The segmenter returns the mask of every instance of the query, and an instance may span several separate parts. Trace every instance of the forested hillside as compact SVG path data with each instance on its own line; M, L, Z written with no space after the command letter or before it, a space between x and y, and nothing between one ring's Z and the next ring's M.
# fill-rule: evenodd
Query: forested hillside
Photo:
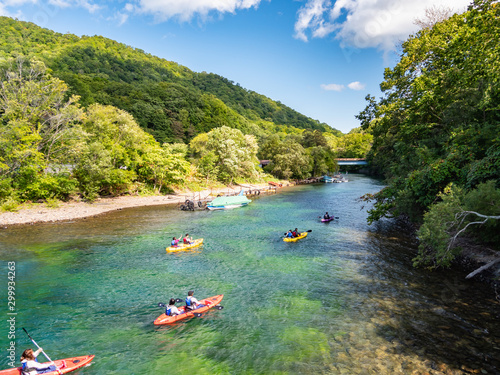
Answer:
M228 126L258 136L277 132L294 133L298 129L308 129L341 134L326 124L309 118L280 103L252 91L247 90L219 75L206 73L196 73L183 66L148 54L141 50L98 36L80 38L74 35L57 33L32 24L0 16L0 58L15 57L21 55L40 58L51 71L53 76L61 79L69 85L68 93L81 96L80 102L84 107L96 103L114 106L130 113L144 130L150 133L160 142L188 142L196 135L221 126Z
M100 196L127 194L159 194L178 188L198 189L216 184L230 184L240 181L263 182L269 178L300 179L335 172L338 167L334 157L363 157L369 149L373 137L357 129L346 135L266 97L245 89L218 75L193 72L185 67L102 37L79 37L69 34L60 34L25 22L0 16L0 209L12 210L24 202L42 201L53 202L74 198L92 200ZM259 166L258 158L270 160L264 172Z
M375 168L387 178L389 186L374 197L377 203L371 213L371 221L385 216L406 215L413 221L422 225L418 236L422 241L417 263L432 265L447 265L459 251L450 240L469 224L467 232L498 248L500 219L500 63L500 8L497 1L475 0L465 14L457 15L423 29L403 43L400 61L393 69L386 69L381 88L386 95L378 101L368 96L368 106L358 117L362 122L363 129L373 134L374 143L368 157Z

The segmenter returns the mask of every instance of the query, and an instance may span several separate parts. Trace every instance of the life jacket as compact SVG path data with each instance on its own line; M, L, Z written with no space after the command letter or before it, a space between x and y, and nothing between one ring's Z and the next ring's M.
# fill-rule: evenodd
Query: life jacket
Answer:
M171 307L168 307L166 310L166 315L171 316L171 309L172 311Z
M189 307L191 307L191 298L193 297L189 296L188 296L185 301L186 302L186 306Z
M293 237L297 237L298 235L299 234L295 231L293 231L292 234Z
M39 373L35 367L28 367L28 361L23 361L22 364L22 375L35 375Z
M172 246L177 246L178 241L176 240L172 240L171 245Z

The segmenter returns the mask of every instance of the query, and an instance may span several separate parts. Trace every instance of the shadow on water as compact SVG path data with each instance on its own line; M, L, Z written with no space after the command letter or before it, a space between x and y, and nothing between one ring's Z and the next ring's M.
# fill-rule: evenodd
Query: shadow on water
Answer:
M497 322L500 317L500 307L493 290L481 283L465 279L466 273L454 270L440 270L432 272L414 269L411 260L415 255L418 245L413 238L404 235L404 229L393 222L379 222L369 233L366 243L367 250L360 271L366 283L358 283L352 293L359 293L362 289L369 297L358 307L365 310L364 315L369 317L378 336L387 342L377 350L378 358L397 358L398 365L393 367L394 373L412 373L418 370L417 362L421 362L430 370L445 374L500 374L500 327Z

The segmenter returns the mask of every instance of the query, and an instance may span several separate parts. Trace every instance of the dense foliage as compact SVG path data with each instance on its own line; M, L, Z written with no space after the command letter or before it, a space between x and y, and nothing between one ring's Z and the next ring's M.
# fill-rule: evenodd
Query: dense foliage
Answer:
M430 210L426 213L424 223L419 229L418 234L420 241L418 256L414 259L415 265L424 265L431 268L439 266L449 266L454 257L462 251L461 246L456 246L457 238L466 235L478 238L482 241L492 245L500 243L500 189L495 188L495 181L489 181L468 192L461 188L450 184L440 195L441 201L431 206Z
M187 181L202 184L215 182L230 183L240 180L263 180L257 157L272 160L266 170L280 178L307 178L336 170L335 157L364 155L371 142L371 136L352 134L347 135L300 114L280 103L243 88L233 82L214 74L193 72L185 67L102 37L79 37L69 34L61 34L26 23L0 16L0 204L11 206L9 202L66 199L75 194L92 200L99 196L146 191L162 192L174 185L183 186Z
M368 158L388 180L388 187L375 196L376 204L370 215L370 221L386 216L404 214L419 223L432 205L443 199L441 193L450 183L469 192L488 180L493 180L500 186L500 82L498 73L500 69L500 6L489 0L476 0L463 15L456 15L429 28L423 29L403 43L400 61L393 69L385 69L385 79L380 86L386 95L378 101L371 97L366 97L369 103L364 111L359 114L363 129L374 135L374 142Z
M53 198L66 199L77 191L91 200L100 195L114 195L140 189L140 184L150 184L157 190L162 190L171 184L179 181L190 168L182 153L177 153L168 145L160 146L153 137L138 126L131 115L114 107L95 104L84 110L80 108L77 97L72 96L69 100L65 100L67 88L64 82L47 74L43 62L18 59L7 61L0 65L0 172L0 200L16 199L21 201Z

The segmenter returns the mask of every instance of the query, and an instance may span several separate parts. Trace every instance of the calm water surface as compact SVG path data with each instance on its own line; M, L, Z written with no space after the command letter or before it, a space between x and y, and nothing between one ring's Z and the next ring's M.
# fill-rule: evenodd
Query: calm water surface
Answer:
M359 175L349 175L350 183L301 186L257 199L247 207L226 211L184 212L162 206L123 210L75 222L16 227L0 230L2 313L0 368L8 368L7 262L16 261L16 358L25 348L33 346L22 330L24 326L53 359L96 353L92 366L80 370L77 374L421 374L500 374L500 309L493 293L480 284L464 280L464 274L449 271L432 273L410 267L418 244L394 223L387 221L370 226L366 224L366 212L357 198L366 193L374 193L382 188L378 181ZM152 321L164 311L156 305L173 297L184 298L191 288L198 299L224 293L223 310L212 310L202 316L170 326L156 327ZM187 233L205 240L203 247L191 252L167 254L165 249L172 237ZM281 240L284 231L295 228L312 231L307 238L296 243L286 243ZM340 218L324 225L317 218L326 210Z

